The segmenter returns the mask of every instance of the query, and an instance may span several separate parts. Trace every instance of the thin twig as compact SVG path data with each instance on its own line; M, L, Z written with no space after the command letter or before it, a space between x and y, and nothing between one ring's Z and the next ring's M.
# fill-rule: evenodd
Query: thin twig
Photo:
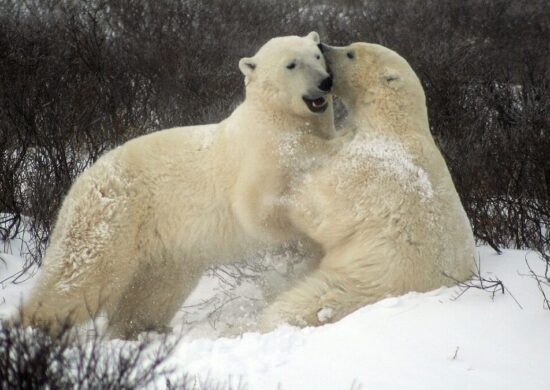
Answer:
M509 290L499 278L487 278L481 276L481 260L479 256L476 262L475 260L476 269L472 278L466 281L461 281L445 273L442 274L454 281L462 290L451 300L457 300L467 291L472 288L482 290L491 293L491 299L494 299L496 293L500 291L503 295L507 291L521 310L523 307L515 297L511 294Z
M547 277L542 275L538 275L532 268L528 260L528 256L525 254L525 262L529 271L529 276L535 280L537 284L537 286L543 297L543 309L550 310L550 299L547 294L549 294L545 290L545 286L550 288L550 281Z

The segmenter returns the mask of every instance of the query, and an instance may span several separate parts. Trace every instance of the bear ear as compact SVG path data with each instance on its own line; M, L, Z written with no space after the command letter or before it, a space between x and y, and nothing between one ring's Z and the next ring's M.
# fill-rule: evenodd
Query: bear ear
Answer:
M398 71L394 69L391 69L387 68L382 74L381 78L384 83L394 89L399 89L402 83L401 77Z
M318 33L314 31L312 31L305 37L312 40L317 44L321 43L320 42L320 38Z
M253 73L256 68L256 63L253 58L247 57L245 57L240 59L239 63L239 67L241 71L244 75L248 77L249 76Z

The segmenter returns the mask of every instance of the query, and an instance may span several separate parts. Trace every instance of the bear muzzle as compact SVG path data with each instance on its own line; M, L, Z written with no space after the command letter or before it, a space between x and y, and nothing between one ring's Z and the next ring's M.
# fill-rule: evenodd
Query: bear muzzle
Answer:
M318 88L323 91L326 92L330 92L330 91L332 87L332 77L330 74L329 77L325 78L319 85Z

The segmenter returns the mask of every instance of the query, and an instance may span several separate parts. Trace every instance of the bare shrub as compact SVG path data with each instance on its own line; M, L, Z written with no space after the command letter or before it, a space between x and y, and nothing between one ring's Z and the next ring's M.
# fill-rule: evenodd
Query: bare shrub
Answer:
M67 326L62 327L59 337L51 338L48 333L38 329L24 328L18 325L5 323L0 325L0 389L37 389L41 388L58 389L76 388L81 389L136 389L154 385L169 380L172 388L187 388L185 379L168 379L171 372L163 365L176 346L176 341L165 339L159 343L144 341L133 343L109 343L98 336L80 337Z
M550 23L550 5L544 0L526 2L469 0L415 0L395 3L381 0L311 1L244 1L102 0L70 1L58 0L6 0L0 3L0 198L0 238L5 239L21 234L23 216L30 218L32 250L27 259L38 263L61 200L76 176L106 150L130 138L162 128L216 121L226 116L242 97L242 78L236 65L240 57L252 54L262 42L274 36L319 31L328 42L338 45L360 40L383 44L401 53L419 74L426 91L432 133L442 150L478 240L497 248L507 246L533 248L550 262L550 114Z

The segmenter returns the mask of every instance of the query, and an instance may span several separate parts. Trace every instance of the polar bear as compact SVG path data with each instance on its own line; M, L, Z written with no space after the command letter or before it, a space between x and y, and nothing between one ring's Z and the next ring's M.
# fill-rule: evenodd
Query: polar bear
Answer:
M330 95L331 79L319 46L319 35L313 32L305 37L292 36L275 38L267 42L253 57L240 59L239 67L245 77L246 99L226 120L216 124L164 130L134 139L104 155L76 180L62 204L44 260L42 274L37 286L22 309L22 322L52 327L53 333L59 320L79 324L101 309L106 311L109 323L108 330L113 337L132 338L144 330L161 330L166 326L207 267L240 258L250 251L300 236L287 217L285 202L281 201L287 191L303 172L310 169L321 156L338 148L339 140L330 141L334 134L332 105Z
M260 319L260 328L270 330L282 322L298 325L317 325L338 320L360 307L388 296L414 291L422 292L468 279L473 271L474 241L471 227L443 158L430 133L424 92L419 80L407 62L395 52L379 45L356 43L346 47L321 46L334 76L334 95L341 97L349 113L346 126L355 136L337 155L328 158L321 168L312 170L291 196L292 220L303 232L321 245L325 253L318 267L293 287L283 293L265 310Z

